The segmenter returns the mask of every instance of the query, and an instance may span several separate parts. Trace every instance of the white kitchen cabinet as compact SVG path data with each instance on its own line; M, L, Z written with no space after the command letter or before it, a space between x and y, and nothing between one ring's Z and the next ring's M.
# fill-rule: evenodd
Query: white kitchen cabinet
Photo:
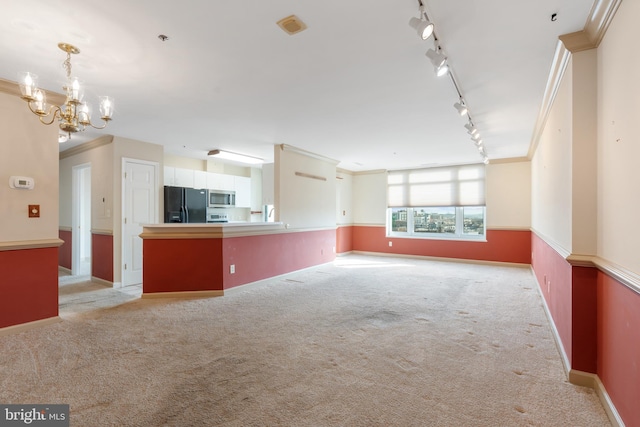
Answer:
M207 185L207 172L203 171L195 170L194 173L194 188L197 189L205 189L209 188Z
M163 177L164 185L167 186L175 186L175 169L174 167L164 166L164 173Z
M235 176L236 207L251 207L251 178L247 177Z
M175 168L175 185L181 187L194 188L194 170L188 169L179 168Z
M222 188L222 174L210 172L206 172L206 188L214 190L221 190Z
M221 189L223 190L232 191L236 190L235 183L235 178L237 178L233 175L229 175L223 174L222 177L222 185Z

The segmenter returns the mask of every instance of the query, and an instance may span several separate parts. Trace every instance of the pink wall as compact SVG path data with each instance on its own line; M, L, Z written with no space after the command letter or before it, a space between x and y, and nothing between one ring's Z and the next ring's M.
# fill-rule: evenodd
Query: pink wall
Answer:
M0 328L54 317L58 315L58 247L46 248L0 251L0 310Z
M566 356L571 362L572 352L571 330L572 324L571 277L571 265L557 252L536 234L532 232L532 266L543 295L561 340Z
M67 230L59 230L59 238L65 242L58 248L58 265L65 268L70 269L72 268L72 232Z
M92 234L92 276L102 279L109 282L113 282L114 273L113 272L114 265L113 260L113 235L96 234Z
M339 226L336 231L336 253L340 254L349 252L353 250L353 226Z
M332 230L294 232L236 237L196 239L143 239L143 293L217 290L222 290L325 263L330 262L336 257L332 250L336 244L336 232ZM235 265L235 274L230 273L230 265Z
M597 278L597 373L613 402L618 412L627 426L640 426L640 411L637 406L640 399L640 295L604 273L598 271Z
M532 237L533 269L561 340L564 350L572 369L596 374L597 366L596 327L596 289L597 269L592 267L582 267L572 266L569 262L542 239L534 233Z
M212 290L223 290L222 271L223 267L222 246L222 239L216 238L208 239L143 239L143 289L145 293L197 291Z
M480 242L453 240L436 240L401 238L392 238L386 237L386 230L384 226L353 226L353 242L352 246L354 251L377 252L404 255L426 256L489 261L530 264L531 260L531 233L527 230L487 230L487 242ZM391 241L393 246L388 246Z

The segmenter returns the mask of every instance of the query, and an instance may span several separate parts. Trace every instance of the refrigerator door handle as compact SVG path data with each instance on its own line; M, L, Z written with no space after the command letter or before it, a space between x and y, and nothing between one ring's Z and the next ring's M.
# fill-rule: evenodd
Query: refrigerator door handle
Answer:
M181 223L185 223L188 222L188 217L187 212L184 206L181 206L180 209L180 221Z

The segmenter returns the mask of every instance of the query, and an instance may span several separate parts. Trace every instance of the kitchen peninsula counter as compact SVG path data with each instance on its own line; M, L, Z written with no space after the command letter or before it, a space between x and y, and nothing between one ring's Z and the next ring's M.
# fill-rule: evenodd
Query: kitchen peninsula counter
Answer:
M143 298L162 297L204 297L225 295L223 290L333 261L335 257L336 227L297 229L287 228L282 222L248 222L244 223L223 223L189 224L172 223L143 225L141 237L143 241Z

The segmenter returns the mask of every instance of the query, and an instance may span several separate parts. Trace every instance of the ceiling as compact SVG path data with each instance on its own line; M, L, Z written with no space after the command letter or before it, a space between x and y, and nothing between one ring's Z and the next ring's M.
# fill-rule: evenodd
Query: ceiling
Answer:
M30 71L40 76L40 86L60 93L66 77L62 65L66 54L57 48L57 42L72 43L82 51L72 58L73 74L85 82L87 100L97 107L97 95L111 95L117 105L113 120L105 130L75 134L60 147L61 151L106 133L164 145L166 153L203 160L210 149L222 149L273 160L273 145L287 144L339 161L338 167L355 171L472 163L483 161L463 126L468 122L452 106L459 98L450 76L437 77L425 52L434 46L433 39L422 41L408 24L410 18L419 16L417 0L242 0L187 0L177 3L153 0L66 0L62 3L31 0L5 0L0 21L0 78L16 81L19 71ZM473 120L481 134L490 160L527 156L559 35L582 30L594 0L425 0L425 7ZM309 27L296 35L287 35L275 22L294 13ZM170 37L166 42L157 38L160 33Z

